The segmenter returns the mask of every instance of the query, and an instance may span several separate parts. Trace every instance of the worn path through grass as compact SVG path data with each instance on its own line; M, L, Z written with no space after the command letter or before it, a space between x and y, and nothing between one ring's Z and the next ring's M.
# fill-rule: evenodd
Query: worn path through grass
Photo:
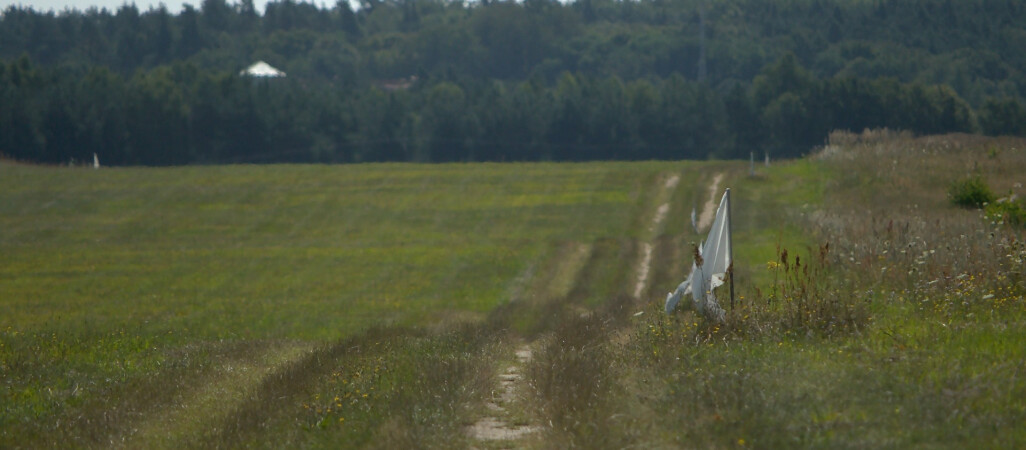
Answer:
M536 391L537 380L525 380L524 372L534 364L532 356L537 349L544 348L550 353L553 346L566 344L559 337L559 329L564 327L567 316L588 320L592 315L592 311L573 307L572 291L583 289L589 277L585 273L591 245L581 245L564 254L556 274L541 291L548 294L548 302L554 306L569 306L556 322L549 322L553 328L539 330L535 339L527 343L509 342L516 348L514 361L497 371L498 389L486 403L486 414L467 427L466 432L475 441L492 442L501 447L543 446L547 431L551 435L553 421L545 417L545 406L539 404ZM638 236L640 249L631 272L636 273L633 297L638 300L647 287L649 268L652 256L653 241L662 229L663 223L671 209L671 199L681 179L680 173L663 173L655 181L657 185L645 203L651 205L644 209L645 218L638 221L643 230Z
M724 175L722 172L715 175L709 188L709 199L704 203L703 208L699 216L696 226L698 230L703 230L709 227L715 217L716 210L720 193L719 187Z
M253 359L229 361L216 368L215 372L204 379L196 380L195 385L169 404L163 405L151 414L139 418L141 422L127 425L128 434L117 439L114 446L128 448L177 448L192 447L199 444L198 436L203 436L210 428L210 424L224 421L249 396L268 378L273 377L287 365L307 356L315 347L309 343L293 341L278 343L269 342L265 350L249 357Z
M649 280L649 275L655 238L661 230L663 222L670 210L670 197L674 188L676 188L680 181L680 176L678 173L667 176L662 190L658 193L657 200L661 202L647 229L647 233L642 238L642 250L640 259L637 265L637 281L633 293L634 298L640 298Z

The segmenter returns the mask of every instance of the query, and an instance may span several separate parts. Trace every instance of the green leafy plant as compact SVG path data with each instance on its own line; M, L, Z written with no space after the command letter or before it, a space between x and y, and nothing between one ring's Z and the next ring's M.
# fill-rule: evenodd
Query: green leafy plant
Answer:
M1026 227L1026 209L1020 201L1010 198L1006 200L989 203L985 208L986 217L990 220L997 223L1007 224L1016 227Z
M967 208L981 208L994 201L995 197L993 193L979 175L974 175L955 181L950 185L948 195L951 202L956 205Z

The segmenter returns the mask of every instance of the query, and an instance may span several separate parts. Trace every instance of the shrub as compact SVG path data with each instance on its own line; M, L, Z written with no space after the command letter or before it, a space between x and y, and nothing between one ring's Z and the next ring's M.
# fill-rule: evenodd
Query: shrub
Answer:
M984 181L978 176L971 176L955 181L949 188L949 199L955 205L967 208L981 208L986 204L992 203L996 198Z

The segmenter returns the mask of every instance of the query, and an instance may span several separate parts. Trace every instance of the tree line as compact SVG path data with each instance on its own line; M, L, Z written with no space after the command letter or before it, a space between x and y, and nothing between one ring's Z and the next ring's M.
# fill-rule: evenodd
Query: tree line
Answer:
M799 155L824 142L829 131L887 127L923 133L988 131L997 134L1023 134L1026 114L1019 100L990 101L975 111L949 87L897 82L893 79L817 78L801 67L794 56L786 56L757 75L750 85L738 83L723 95L707 85L675 74L665 79L624 81L614 76L600 77L564 72L552 86L538 81L465 80L418 83L406 90L365 89L353 90L307 85L296 79L254 79L231 73L210 73L185 62L138 72L126 78L102 66L76 70L35 66L25 57L0 66L0 152L16 159L53 163L90 160L94 152L107 164L173 165L199 163L260 162L473 161L604 160L738 158L765 151L781 157Z
M269 3L261 15L250 1L203 0L200 10L187 5L178 15L162 7L143 12L129 4L115 10L43 12L11 6L0 15L0 155L48 163L88 160L96 152L105 163L158 165L226 162L495 161L747 157L751 151L793 157L822 144L829 130L886 127L922 133L973 132L1026 135L1026 113L1021 94L1026 86L1026 56L1017 45L1026 35L1026 6L1006 0L886 0L866 2L819 0L640 0L523 1L363 0L355 9L345 0L328 9L287 0ZM261 58L288 72L285 79L254 79L238 75L240 69ZM384 82L392 79L417 80L396 90Z

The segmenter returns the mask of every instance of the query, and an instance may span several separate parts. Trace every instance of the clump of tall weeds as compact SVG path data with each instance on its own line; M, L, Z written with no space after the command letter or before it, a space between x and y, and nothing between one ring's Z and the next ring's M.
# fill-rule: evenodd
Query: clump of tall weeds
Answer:
M674 364L681 359L681 353L717 343L743 342L790 337L830 337L858 332L872 323L870 308L873 292L856 290L853 284L833 271L830 255L830 244L823 244L813 257L796 255L778 246L775 260L766 263L766 269L773 273L773 281L769 285L754 289L747 295L740 293L734 308L727 308L726 320L721 323L710 321L690 310L669 315L658 315L643 321L632 344L635 351L651 364Z
M768 262L767 269L774 272L774 281L767 294L763 294L761 290L756 290L755 304L762 307L763 320L777 323L781 332L786 335L817 335L826 337L849 332L856 332L870 323L869 299L851 289L829 272L829 243L819 246L818 255L803 261L800 255L790 256L786 248L777 247L777 260Z

